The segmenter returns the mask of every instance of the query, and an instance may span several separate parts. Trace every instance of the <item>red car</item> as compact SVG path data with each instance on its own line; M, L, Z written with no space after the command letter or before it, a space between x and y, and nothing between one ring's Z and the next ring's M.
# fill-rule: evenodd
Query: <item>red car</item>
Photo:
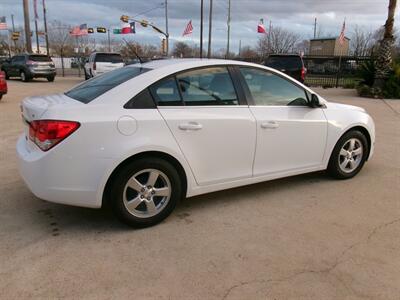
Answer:
M5 77L5 73L2 71L0 71L0 101L2 97L5 94L7 94L7 82Z

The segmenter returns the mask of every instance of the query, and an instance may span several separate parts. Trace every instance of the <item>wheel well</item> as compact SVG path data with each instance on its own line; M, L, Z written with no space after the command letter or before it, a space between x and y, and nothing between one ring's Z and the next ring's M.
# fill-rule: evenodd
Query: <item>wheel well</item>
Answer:
M102 206L108 203L110 196L111 185L115 177L118 173L121 168L127 164L133 161L144 157L149 158L154 157L163 159L172 164L176 169L182 181L182 190L184 191L184 195L186 195L187 187L187 178L184 169L178 160L172 156L166 153L157 151L147 151L149 152L144 152L136 154L126 159L119 164L113 171L109 177L105 186L103 193Z
M360 126L356 126L347 130L342 136L348 132L356 130L361 131L359 132L363 133L367 140L368 144L368 150L367 161L368 159L370 154L371 146L371 139L370 135L368 131L365 127Z

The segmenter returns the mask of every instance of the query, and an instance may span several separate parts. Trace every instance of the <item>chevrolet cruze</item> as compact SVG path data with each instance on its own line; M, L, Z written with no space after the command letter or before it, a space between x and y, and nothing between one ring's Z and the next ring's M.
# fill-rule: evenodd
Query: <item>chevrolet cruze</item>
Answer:
M126 66L81 83L65 93L23 99L21 109L26 129L17 142L17 152L20 172L27 185L36 196L48 201L72 205L97 208L108 203L119 219L132 226L143 227L158 223L170 214L180 199L206 193L288 176L326 169L334 178L347 179L356 175L373 153L375 132L373 120L363 108L328 102L310 89L279 71L256 64L224 60L179 59L175 60L162 60Z

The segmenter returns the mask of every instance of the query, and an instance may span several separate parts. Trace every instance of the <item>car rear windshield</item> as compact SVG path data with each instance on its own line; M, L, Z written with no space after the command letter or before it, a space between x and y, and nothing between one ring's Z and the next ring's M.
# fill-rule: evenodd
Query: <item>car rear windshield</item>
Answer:
M123 62L122 58L119 54L115 54L99 53L100 54L96 54L95 59L96 62L104 62L117 63L121 63Z
M302 67L302 62L300 57L296 56L273 56L267 58L265 65L273 68L280 69L301 69Z
M30 55L28 59L33 61L42 62L51 62L52 60L51 61L50 57L43 55Z
M151 69L146 68L134 67L125 67L111 71L87 81L86 81L65 93L65 95L77 100L86 104L90 102L99 96L119 85L133 78L150 70Z

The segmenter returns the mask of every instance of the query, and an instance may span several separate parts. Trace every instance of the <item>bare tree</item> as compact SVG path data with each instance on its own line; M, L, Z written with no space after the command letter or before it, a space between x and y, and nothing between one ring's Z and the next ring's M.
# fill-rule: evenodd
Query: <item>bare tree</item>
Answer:
M270 32L259 39L257 48L260 55L264 57L267 53L287 53L294 52L296 44L301 40L301 36L297 34L283 28L279 27L274 27Z
M51 29L48 31L49 45L50 48L53 53L61 57L62 71L64 77L64 57L68 55L72 55L73 51L73 41L70 34L71 27L62 23L59 21L52 21L49 27Z
M173 51L172 52L175 57L189 57L193 56L193 49L187 44L183 42L176 42L174 45Z
M258 55L257 50L249 46L245 46L240 49L240 58L249 59L254 59L258 58Z
M352 54L355 56L367 56L371 55L372 52L376 41L375 42L374 36L374 32L366 30L360 26L356 25L351 35L351 40L350 45Z

